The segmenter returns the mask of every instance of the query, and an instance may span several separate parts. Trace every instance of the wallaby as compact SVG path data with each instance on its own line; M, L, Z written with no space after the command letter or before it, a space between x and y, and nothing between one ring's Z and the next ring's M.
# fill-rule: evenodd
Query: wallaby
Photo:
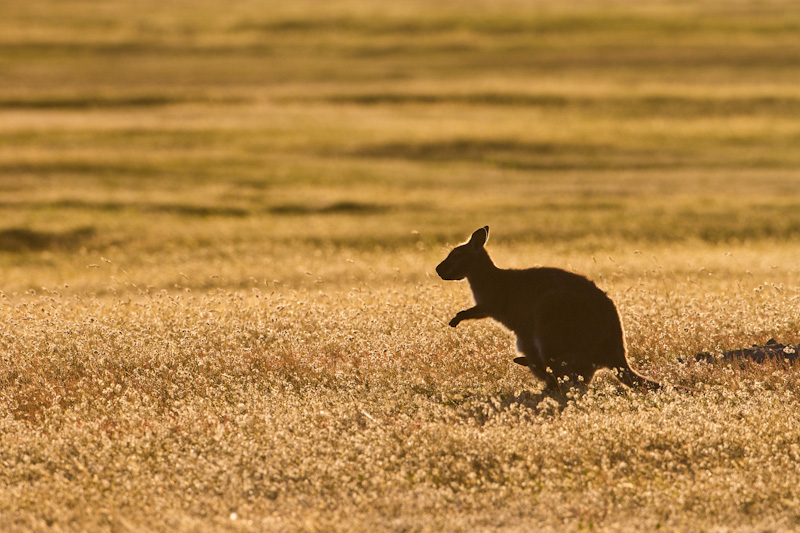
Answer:
M598 368L609 368L616 371L618 377L625 385L643 387L652 390L662 388L661 384L648 379L634 371L627 361L625 341L619 314L612 300L590 280L580 275L556 268L502 269L495 266L484 246L488 238L489 226L475 230L467 243L454 248L436 268L437 273L443 280L468 280L476 303L474 307L458 312L448 325L456 327L462 320L492 317L517 335L517 349L525 356L516 358L515 362L528 367L535 377L545 382L547 391L559 388L558 378L563 376L575 382L580 376L587 385Z

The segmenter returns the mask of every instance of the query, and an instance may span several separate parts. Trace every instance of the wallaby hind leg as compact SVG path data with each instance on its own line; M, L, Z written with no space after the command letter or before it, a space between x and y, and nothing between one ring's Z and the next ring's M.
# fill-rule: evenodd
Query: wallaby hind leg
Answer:
M537 308L536 323L541 357L546 367L551 367L556 376L566 376L571 379L582 378L587 385L598 368L615 369L621 382L630 387L658 390L661 385L640 375L632 369L626 359L622 328L612 302L606 298L574 292L561 292L548 295L542 299Z
M574 304L569 294L556 301L544 301L539 310L536 322L542 365L552 379L565 378L574 385L587 384L591 381L597 367L598 353L601 349L598 334L591 315L587 317L580 309L576 312Z
M523 366L527 366L535 378L545 382L545 390L553 390L557 389L558 385L557 381L551 372L547 372L547 368L542 358L538 340L534 337L527 338L517 337L517 349L525 356L515 358L514 362Z

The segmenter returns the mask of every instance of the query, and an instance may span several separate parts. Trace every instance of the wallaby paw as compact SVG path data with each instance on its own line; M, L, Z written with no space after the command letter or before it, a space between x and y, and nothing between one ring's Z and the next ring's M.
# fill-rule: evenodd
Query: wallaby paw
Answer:
M455 327L460 323L460 319L458 317L454 317L449 323L449 324L451 327Z

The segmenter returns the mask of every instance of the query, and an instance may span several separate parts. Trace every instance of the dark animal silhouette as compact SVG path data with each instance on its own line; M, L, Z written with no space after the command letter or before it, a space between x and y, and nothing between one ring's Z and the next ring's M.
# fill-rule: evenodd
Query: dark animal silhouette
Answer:
M476 303L474 307L458 312L448 325L455 327L463 320L491 317L516 333L518 350L525 356L516 358L515 362L528 367L535 377L544 381L548 390L559 389L558 377L565 377L575 383L581 378L588 384L598 368L608 368L616 371L619 379L628 386L659 390L661 385L635 372L628 363L623 331L618 312L612 300L591 281L583 276L556 268L502 269L495 266L485 248L489 230L488 225L474 232L468 242L454 248L435 269L443 280L468 280Z
M722 362L745 361L749 360L758 363L762 363L766 361L792 362L800 358L800 345L787 345L779 343L774 339L769 339L765 345L752 345L752 347L725 352L717 356L704 352L696 355L694 360L712 363L720 361Z

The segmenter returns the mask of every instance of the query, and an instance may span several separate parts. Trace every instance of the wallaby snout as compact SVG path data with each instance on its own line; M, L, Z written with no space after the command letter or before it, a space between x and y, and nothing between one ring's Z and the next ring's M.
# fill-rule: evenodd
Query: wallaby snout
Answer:
M441 279L450 281L463 279L465 276L456 277L458 276L454 273L451 273L449 268L445 260L436 267L437 273Z
M441 279L450 281L461 280L465 278L467 274L467 258L460 253L452 253L436 267L436 271Z

